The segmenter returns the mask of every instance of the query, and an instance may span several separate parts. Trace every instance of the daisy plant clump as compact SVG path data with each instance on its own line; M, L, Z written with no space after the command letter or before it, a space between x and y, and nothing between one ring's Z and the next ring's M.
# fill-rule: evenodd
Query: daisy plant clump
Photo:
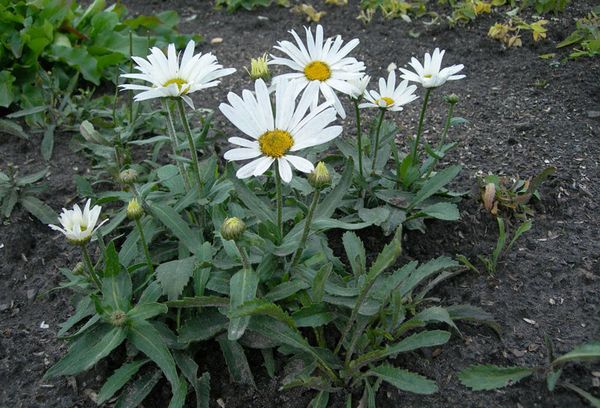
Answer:
M167 56L158 47L152 47L146 59L135 56L131 57L136 64L135 69L140 73L132 73L122 74L121 78L144 81L147 85L128 83L119 86L124 90L141 91L134 96L134 100L138 102L153 99L161 99L168 116L168 130L171 140L174 158L178 157L178 148L179 144L173 118L173 110L168 100L175 101L187 140L192 158L193 177L197 186L202 184L196 147L189 123L185 114L184 101L190 108L194 109L194 104L190 94L216 86L220 83L219 79L235 72L235 68L225 68L217 62L217 58L210 53L202 54L203 53L194 54L195 48L195 42L190 39L182 55L178 55L174 44L168 44ZM190 188L187 173L181 164L179 169L189 191Z
M317 390L312 406L326 406L331 393L344 393L348 404L374 408L375 394L383 381L404 391L429 395L438 389L434 381L391 364L392 357L424 347L441 346L451 337L441 324L461 335L456 322L464 319L491 322L490 314L471 306L443 305L426 296L433 287L462 271L458 262L446 257L399 264L405 228L423 229L423 218L457 219L456 198L443 188L458 173L459 165L436 171L435 167L452 145L444 142L451 118L447 122L437 148L425 146L428 157L420 164L411 159L415 140L408 139L390 120L417 99L418 87L410 84L412 76L398 83L394 66L374 91L364 65L348 55L358 44L358 38L344 44L340 36L325 39L321 25L314 32L307 28L305 44L293 30L294 43L282 40L275 48L289 56L256 61L250 72L255 78L252 88L229 93L217 109L232 125L227 131L230 147L223 155L212 154L199 161L194 141L210 136L192 134L185 112L193 93L218 84L220 78L234 71L222 67L211 54L196 54L193 41L179 55L172 44L166 54L154 47L146 58L134 58L139 73L122 75L126 80L145 81L145 85L126 83L121 88L138 92L134 98L140 105L157 98L163 101L169 138L153 134L140 145L170 140L176 164L157 162L159 144L145 160L119 168L116 190L94 193L91 184L77 183L99 203L109 203L110 220L97 235L101 256L94 266L85 247L99 226L100 206L64 210L60 220L62 227L52 226L82 248L89 277L82 274L81 267L63 271L68 285L82 293L74 316L64 323L59 334L72 338L68 353L47 372L46 377L78 374L112 353L129 357L98 392L99 405L118 395L116 406L139 406L164 375L170 386L174 408L195 399L198 406L209 406L210 373L198 374L197 351L206 341L217 341L233 381L255 386L247 354L259 349L269 375L275 375L278 365L287 373L282 388L302 387ZM392 239L370 256L356 231L368 227L379 228ZM427 56L423 76L435 76L434 88L457 77L458 70L441 70L441 52L434 52L434 64ZM344 133L336 118L344 114L340 95L346 95L355 107L357 131ZM181 159L172 105L177 105L192 160ZM276 76L270 88L265 81L268 65L285 65L297 72ZM361 113L372 109L379 113L369 128L367 140L362 140ZM453 95L448 101L452 110L459 99ZM334 253L331 237L343 250ZM401 145L406 144L409 151L402 158ZM191 180L186 164L191 163Z

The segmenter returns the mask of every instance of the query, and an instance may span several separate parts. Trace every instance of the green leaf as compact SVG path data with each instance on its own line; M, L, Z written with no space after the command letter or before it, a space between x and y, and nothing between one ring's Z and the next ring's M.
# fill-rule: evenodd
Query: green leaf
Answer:
M112 240L106 248L104 255L104 261L105 265L104 272L104 277L113 277L118 275L121 271L121 266L119 262L119 259L114 242Z
M30 140L29 134L25 132L21 126L17 123L13 121L4 119L0 119L0 132L8 134L12 136L19 137L26 140ZM0 95L0 100L0 106L2 106L2 98ZM3 95L1 89L2 85L0 85L0 94ZM0 79L0 84L2 83Z
M411 202L408 208L412 209L431 196L439 192L442 187L443 187L455 178L463 167L459 165L452 165L437 173L426 181Z
M390 212L388 208L384 207L379 207L375 208L370 209L366 208L361 208L358 212L359 217L365 222L370 224L379 226L389 218Z
M245 302L235 308L231 308L229 314L230 319L233 320L240 317L262 315L266 315L282 322L293 328L295 327L295 322L281 307L264 299L254 299Z
M376 259L371 266L368 273L367 281L372 281L390 266L394 264L396 260L400 255L402 251L402 228L400 225L392 239L382 250L378 255Z
M115 408L137 408L141 405L142 401L146 398L162 377L162 374L160 370L156 369L143 375L135 381L125 390L121 394L115 405Z
M167 313L168 308L165 304L157 303L144 303L142 304L138 304L127 313L128 317L132 320L146 320L161 314Z
M100 84L101 75L98 69L97 60L89 54L87 47L70 47L59 45L53 45L49 54L51 59L61 61L78 70L86 80L98 85Z
M562 385L566 386L565 387L570 389L588 401L592 407L596 408L600 408L600 399L596 397L584 390L574 385L569 383L566 383Z
M445 269L457 267L460 264L451 258L442 256L429 261L426 263L420 266L410 274L410 276L403 281L399 288L400 295L403 297L408 295L412 290L424 280L431 276L444 270Z
M177 388L174 392L170 402L167 408L183 408L186 399L188 387L187 382L184 378L181 378L179 384Z
M221 348L230 374L234 382L243 384L247 384L255 387L254 379L247 359L242 348L237 341L229 341L223 334L217 338L217 340Z
M501 329L497 322L494 319L493 315L478 307L471 305L465 304L463 305L453 305L446 307L451 319L455 321L459 320L472 321L485 324L489 326L500 336L501 334Z
M209 408L210 378L210 374L206 371L199 379L197 376L198 366L196 363L188 354L180 352L175 352L174 357L178 367L187 380L194 388L196 399L196 408Z
M177 300L183 291L193 273L195 264L196 262L195 257L189 257L184 259L167 262L160 265L156 268L156 276L163 289L163 293L167 295L169 301Z
M515 232L513 237L509 244L508 245L506 250L507 252L509 251L520 236L531 229L533 225L533 220L527 220L521 224Z
M42 156L47 162L51 158L54 146L54 136L56 125L52 124L47 126L45 130L43 138L40 147Z
M311 297L314 303L320 303L322 300L325 292L325 288L333 268L333 265L330 263L321 267L317 272L314 277L312 284L312 290Z
M552 362L552 365L562 364L568 362L575 361L579 361L596 360L600 359L600 341L593 342L577 346L572 351L557 358Z
M415 315L414 319L426 322L434 321L446 323L447 324L458 332L462 336L461 332L452 320L449 313L445 308L437 306L433 306L423 310Z
M252 270L243 269L235 274L230 281L230 313L234 313L237 307L255 298L259 280L258 275ZM228 330L228 339L231 341L237 340L243 336L250 319L249 317L234 317L236 318L231 318Z
M309 404L309 408L327 408L329 400L329 396L330 396L329 392L323 390L319 392Z
M253 214L257 216L261 221L266 222L276 223L276 215L270 210L271 206L257 196L247 187L245 183L240 180L236 177L232 167L227 169L231 176L230 178L235 188L235 193L240 200L251 210Z
M143 359L124 364L111 375L104 384L98 393L96 403L100 405L111 398L119 390L138 372L141 367L149 361L148 359Z
M459 372L458 377L462 384L468 387L474 391L489 390L506 387L515 383L533 374L534 370L530 368L522 367L503 367L492 365L473 365Z
M267 300L274 302L285 299L293 295L301 290L306 289L310 287L310 285L302 280L298 279L292 279L292 280L284 282L276 286L267 293L264 297Z
M419 394L429 395L438 391L438 388L435 382L415 373L386 364L373 368L366 373L368 375L377 377L401 390Z
M106 324L95 327L97 328L85 333L73 343L66 355L47 371L43 378L50 378L63 375L74 375L87 370L109 354L113 350L121 344L126 337L126 330L121 327L113 327Z
M8 108L12 104L15 99L15 96L13 84L16 78L8 71L4 70L0 72L0 107ZM4 47L4 45L1 46Z
M419 212L421 212L430 217L442 220L453 221L460 219L460 214L457 206L453 203L440 202L429 206L424 208Z
M44 224L56 224L58 217L54 210L46 204L37 198L33 196L29 195L25 195L20 198L20 202L26 210L34 216L41 222Z
M152 214L160 220L180 241L183 245L187 247L189 251L195 254L202 250L202 242L200 238L200 234L192 232L188 225L175 210L167 206L161 206L157 204L153 204L149 207Z
M125 312L129 311L132 291L132 285L130 276L126 271L122 271L119 275L104 277L102 281L102 290L104 302L114 310L119 310Z
M85 295L78 303L76 307L75 312L68 320L58 326L62 327L57 334L58 337L62 337L65 333L75 325L86 317L94 314L95 310L94 306L90 297Z
M179 331L179 336L178 341L183 344L208 340L226 329L228 325L228 319L220 313L213 309L203 309L200 314L195 315L184 322L184 323Z
M548 373L546 377L546 381L547 387L550 392L553 392L556 386L556 384L562 373L562 368L561 368L557 370L556 371L552 370Z
M323 326L333 321L336 317L324 303L320 303L318 304L314 304L303 308L293 313L292 317L297 327L316 327Z
M362 242L354 232L349 231L343 234L342 240L347 257L350 263L351 268L355 277L359 276L366 273L366 254L364 246Z
M213 296L204 296L200 297L185 297L180 300L166 302L168 307L183 308L212 307L228 307L230 303L229 299L225 297Z
M128 339L134 346L157 364L164 374L171 385L173 392L179 387L179 380L174 360L159 331L151 324L146 321L136 321L129 329Z

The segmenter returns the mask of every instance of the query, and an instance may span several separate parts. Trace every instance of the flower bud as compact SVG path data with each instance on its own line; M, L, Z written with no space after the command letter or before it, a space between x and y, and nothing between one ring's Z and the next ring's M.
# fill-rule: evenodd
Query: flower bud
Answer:
M221 236L226 240L232 240L236 241L240 239L244 232L246 227L245 223L240 219L236 217L231 217L225 219L221 227Z
M127 169L120 172L119 177L120 181L124 184L129 185L134 184L137 180L138 176L138 172L134 169Z
M78 262L73 269L72 272L75 275L83 275L85 271L83 262Z
M132 220L136 220L142 217L144 211L142 207L139 203L137 199L138 198L132 198L129 202L127 208L127 217Z
M269 80L271 77L271 73L268 66L267 61L268 63L268 57L266 53L264 55L258 58L251 58L251 65L250 70L246 69L252 80L256 80L260 78L264 80Z
M308 180L312 187L316 189L320 190L326 187L331 184L331 177L329 172L327 168L323 162L319 162L316 166L314 171L308 175Z
M127 321L127 314L124 312L120 310L116 310L111 314L110 318L110 322L113 326L120 327L124 325Z
M454 94L449 94L451 95L446 96L446 100L448 103L453 105L459 102L459 98L458 95Z

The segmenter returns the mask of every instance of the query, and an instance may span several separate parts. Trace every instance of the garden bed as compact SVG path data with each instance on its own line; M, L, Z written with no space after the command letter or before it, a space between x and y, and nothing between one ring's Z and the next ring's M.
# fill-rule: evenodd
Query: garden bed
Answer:
M454 128L450 136L460 144L444 160L464 165L452 188L468 193L461 204L460 222L429 222L427 235L412 231L405 235L404 259L427 260L437 256L462 254L472 260L493 250L498 235L495 221L478 202L477 175L482 172L529 178L551 164L558 172L540 188L542 200L536 205L533 228L519 240L493 276L465 272L432 293L446 304L470 303L492 313L503 331L500 339L489 327L461 324L463 337L454 336L441 352L402 356L401 365L435 379L441 391L430 396L410 395L384 384L377 398L379 407L478 407L501 406L544 407L585 406L577 395L560 388L549 394L543 381L532 377L503 390L473 393L458 382L457 372L473 363L532 366L547 362L544 335L553 339L558 354L571 350L574 346L600 337L600 221L598 199L600 192L600 64L594 59L563 60L567 53L559 50L556 59L542 59L538 55L557 52L554 46L572 31L575 19L589 11L594 1L577 1L549 25L549 40L533 45L527 38L522 48L508 49L486 35L497 16L482 16L468 26L452 29L445 23L430 26L398 20L386 21L376 18L366 26L356 19L358 6L323 6L329 13L322 19L326 36L340 33L345 39L360 38L354 57L365 62L372 76L387 75L386 67L393 62L399 66L437 46L447 51L448 64L464 63L467 79L445 85L443 92L461 96L455 112L469 123ZM68 290L47 292L62 280L57 268L74 265L75 251L50 229L18 209L0 230L0 381L0 405L14 407L94 407L93 395L101 385L111 361L101 363L89 372L74 379L41 380L43 374L65 351L65 342L55 339L59 323L67 319L73 311ZM281 7L229 14L197 1L130 1L130 11L148 14L172 8L182 15L181 32L204 35L201 51L214 51L223 66L237 68L238 73L224 79L221 85L195 97L198 106L215 109L228 92L252 87L243 69L251 58L272 51L271 46L288 35L286 30L304 25L300 17ZM257 384L256 389L231 383L219 349L212 345L196 353L200 371L211 371L211 406L240 407L305 407L315 393L306 391L278 392L281 377L269 378L258 357L249 355ZM69 149L69 134L57 137L55 156L50 163L49 189L43 198L53 209L70 206L77 195L72 176L87 174L89 163ZM38 145L0 134L0 164L15 164L26 173L42 167ZM587 369L570 368L562 375L587 390L599 391ZM413 134L417 126L418 103L394 118L404 134ZM441 129L445 112L439 93L428 118L429 130ZM379 251L383 245L380 231L369 228L359 233L369 250ZM165 396L155 391L144 406L165 407L169 391L165 381ZM216 126L228 133L235 131L219 112ZM343 407L344 399L333 396L332 407ZM352 130L351 116L342 125Z

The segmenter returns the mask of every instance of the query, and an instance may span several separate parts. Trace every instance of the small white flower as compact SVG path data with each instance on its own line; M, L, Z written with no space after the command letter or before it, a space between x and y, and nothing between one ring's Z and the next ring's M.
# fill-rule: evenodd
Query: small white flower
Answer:
M465 67L461 64L452 66L441 69L441 64L445 51L436 48L432 55L426 52L423 66L417 59L413 57L410 63L415 72L400 68L400 70L403 74L402 79L421 83L424 88L434 88L443 85L446 81L462 79L466 75L455 75Z
M59 221L63 228L50 224L49 227L54 230L59 231L64 234L67 239L70 243L79 245L88 242L99 227L109 220L107 219L96 226L101 211L101 207L97 205L90 209L91 200L89 198L82 213L80 207L76 204L72 210L63 209L59 217Z
M395 87L396 79L395 71L391 71L388 76L387 83L384 78L379 78L379 92L373 90L365 92L365 97L368 102L363 103L358 106L361 108L379 108L394 111L399 111L404 110L402 106L411 102L419 97L413 93L418 88L414 85L407 86L409 81L405 80L400 83L397 88Z
M205 54L199 53L194 55L195 42L191 40L187 44L180 62L174 44L169 44L167 56L156 46L150 49L151 54L146 59L134 56L132 58L138 66L134 67L142 73L122 74L123 78L143 80L152 84L150 85L124 84L120 88L127 90L139 90L144 91L135 95L134 100L141 101L155 98L174 97L181 97L192 109L194 108L192 100L188 95L199 90L216 86L220 83L217 79L235 72L234 68L224 68L217 63L217 58L210 53Z
M365 75L359 79L350 80L349 83L354 87L350 95L352 99L361 99L364 95L371 78L369 75Z
M279 75L275 77L273 81L291 80L301 85L299 89L305 89L311 83L319 83L319 88L325 99L333 104L334 108L343 119L346 115L342 105L335 91L348 95L352 95L353 87L348 81L361 78L365 67L363 62L359 62L354 58L346 57L359 43L358 39L351 40L342 47L343 43L342 39L339 35L334 38L323 39L323 26L317 25L314 38L311 30L305 27L306 35L306 47L294 30L289 31L296 40L297 46L289 41L280 41L274 48L286 54L290 58L282 58L271 55L272 59L268 64L284 65L298 72ZM319 96L318 92L312 101L313 107L317 105Z
M292 170L290 164L301 172L309 173L314 170L313 163L303 158L289 153L328 142L338 136L342 131L342 126L329 126L336 118L336 113L329 103L324 103L307 112L319 91L319 85L315 83L308 84L300 101L296 105L296 97L299 91L297 83L286 81L278 82L275 91L274 113L267 87L261 78L255 82L255 96L250 90L244 90L241 97L233 93L228 94L228 104L223 103L218 107L224 115L240 130L254 140L249 140L238 137L229 138L229 142L240 147L225 152L224 159L232 161L254 159L240 168L235 175L240 179L261 175L270 168L273 163L277 162L279 172L283 181L290 182L292 178Z

